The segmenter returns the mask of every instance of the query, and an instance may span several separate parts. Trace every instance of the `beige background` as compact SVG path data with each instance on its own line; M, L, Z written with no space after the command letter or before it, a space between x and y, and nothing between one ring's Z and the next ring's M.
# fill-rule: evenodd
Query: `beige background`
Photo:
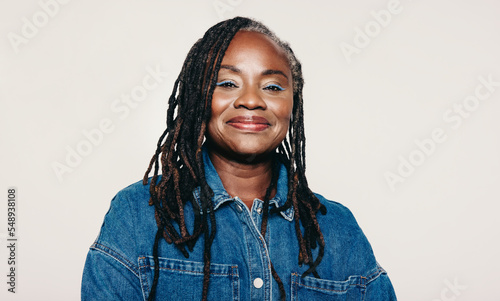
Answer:
M117 191L142 177L164 126L167 98L189 48L212 25L220 20L238 15L249 16L262 21L290 44L303 64L305 80L305 112L307 143L307 174L313 190L350 207L373 246L377 259L388 272L400 300L499 300L498 279L500 244L499 192L500 144L499 137L500 83L500 3L492 0L464 1L396 0L346 1L259 1L241 0L199 1L71 1L65 4L52 1L1 1L0 6L0 139L1 143L0 170L0 232L2 240L0 251L0 275L7 274L6 223L7 186L18 187L18 262L17 295L6 293L6 276L1 276L0 300L78 300L82 270L87 250L97 234L111 199ZM149 68L168 73L151 91L141 89ZM147 96L126 112L120 96L147 91ZM94 146L83 133L97 128L104 118L108 130ZM66 161L69 150L79 147L88 153L70 167ZM428 155L420 151L415 140L428 146ZM463 103L468 108L462 116L454 110ZM480 79L489 80L497 84L486 88ZM57 175L53 164L68 168ZM390 184L386 178L388 173L400 181ZM353 52L347 56L342 47ZM450 290L450 283L460 287Z

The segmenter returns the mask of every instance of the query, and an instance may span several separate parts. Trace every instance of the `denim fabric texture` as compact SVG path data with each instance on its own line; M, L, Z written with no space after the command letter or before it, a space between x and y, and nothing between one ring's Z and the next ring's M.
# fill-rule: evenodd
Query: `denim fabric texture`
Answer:
M285 287L287 300L355 300L380 301L397 300L387 273L376 261L371 246L350 211L341 204L326 199L320 195L315 194L327 209L327 215L318 214L318 219L326 244L324 257L317 269L321 279L312 276L300 277L308 266L298 266L298 244L295 231L293 209L269 216L266 238L260 235L263 201L256 198L250 211L238 197L230 197L225 189L204 148L204 156L206 179L214 193L214 199L217 234L212 246L209 291L208 300L280 300L279 289L271 274L270 266L272 262ZM83 274L81 294L81 300L147 300L154 278L153 245L157 227L154 217L154 207L148 205L149 195L149 185L144 186L141 180L120 191L112 200L98 236L88 252ZM203 236L201 236L187 259L173 246L161 239L159 247L159 259L160 275L155 300L201 300L203 276ZM271 207L284 205L288 193L286 167L281 165L276 196L270 201ZM185 206L186 225L192 230L193 220L192 205ZM316 259L318 247L313 252ZM199 191L194 191L196 199Z

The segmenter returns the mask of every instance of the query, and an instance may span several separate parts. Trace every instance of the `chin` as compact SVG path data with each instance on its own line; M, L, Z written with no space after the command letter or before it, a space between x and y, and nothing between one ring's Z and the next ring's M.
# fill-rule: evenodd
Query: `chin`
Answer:
M272 147L266 148L261 145L255 145L253 146L242 146L236 147L233 151L237 156L249 162L260 158L261 159L267 158L270 154L274 152L276 147Z
M224 156L245 163L250 162L254 162L269 159L269 155L273 153L279 144L273 139L251 139L255 137L247 135L248 136L230 137L230 139L209 139L212 148Z
M239 147L235 149L234 148L234 152L239 155L242 156L255 156L264 154L268 152L267 150L263 150L262 148L254 147Z

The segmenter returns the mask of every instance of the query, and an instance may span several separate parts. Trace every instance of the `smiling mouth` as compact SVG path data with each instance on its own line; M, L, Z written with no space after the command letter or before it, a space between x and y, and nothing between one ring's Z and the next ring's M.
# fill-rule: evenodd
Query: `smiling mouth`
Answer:
M256 132L262 131L270 127L270 125L269 121L265 118L257 116L238 116L231 119L227 122L227 124L237 129Z

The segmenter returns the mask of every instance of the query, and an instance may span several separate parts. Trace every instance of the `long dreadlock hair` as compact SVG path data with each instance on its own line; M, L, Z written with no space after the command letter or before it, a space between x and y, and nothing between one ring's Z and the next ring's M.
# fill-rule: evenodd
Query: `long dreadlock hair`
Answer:
M295 227L299 250L298 263L310 266L303 276L311 273L319 278L316 268L321 261L324 253L325 242L316 217L317 212L326 213L326 209L309 189L305 174L305 144L302 95L303 81L301 66L288 44L282 41L263 24L248 18L238 17L218 23L211 28L194 45L188 53L180 74L176 81L170 98L167 112L166 129L158 140L156 151L151 160L143 179L143 184L147 185L150 172L154 169L154 173L150 182L150 205L155 207L155 218L158 227L153 246L154 267L154 279L148 300L154 300L159 276L158 246L161 239L174 244L186 258L193 249L196 242L202 234L204 238L204 271L202 301L207 299L210 275L211 247L216 234L216 221L212 199L213 193L206 180L202 155L202 147L211 113L212 95L216 85L217 77L224 54L235 34L241 30L257 32L267 36L283 49L289 63L293 79L293 111L287 136L276 150L272 179L264 198L261 234L265 237L269 214L274 214L293 207ZM283 206L269 210L269 201L272 190L276 187L278 160L286 166L288 173L288 192L287 199ZM191 234L185 224L184 207L189 201L194 208L194 227ZM281 299L285 300L285 290L281 280L271 263L272 274L279 287ZM192 191L200 187L199 203L194 199ZM318 256L314 259L311 251L319 246ZM162 177L158 177L161 162ZM305 230L301 232L300 223Z

